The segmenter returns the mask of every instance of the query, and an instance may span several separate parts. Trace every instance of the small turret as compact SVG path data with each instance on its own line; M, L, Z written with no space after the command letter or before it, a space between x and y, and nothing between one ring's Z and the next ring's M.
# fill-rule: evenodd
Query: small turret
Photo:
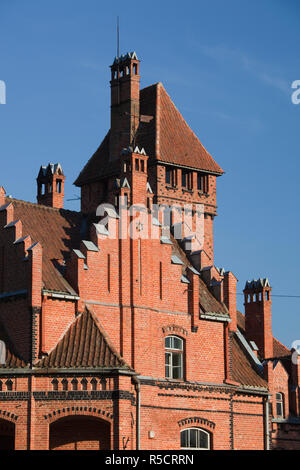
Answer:
M55 208L63 208L64 192L64 187L65 177L61 166L58 162L57 164L49 163L48 166L41 166L37 179L37 200L38 204L44 205Z

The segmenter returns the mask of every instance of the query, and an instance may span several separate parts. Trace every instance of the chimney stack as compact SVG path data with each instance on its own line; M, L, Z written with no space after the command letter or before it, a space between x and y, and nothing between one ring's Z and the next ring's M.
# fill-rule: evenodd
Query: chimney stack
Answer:
M135 137L137 129L139 125L140 117L140 86L139 61L135 52L131 52L116 58L111 66L111 120L109 157L110 161L117 160L122 149L131 146L135 147Z
M223 287L224 293L224 302L228 310L230 315L231 321L229 325L229 331L235 332L237 328L237 306L236 297L237 279L232 272L229 271L224 273Z
M47 166L41 166L37 179L37 200L38 204L61 209L63 208L64 192L64 187L65 177L61 166L59 163L55 164L51 163Z
M268 279L260 279L247 282L244 290L245 308L245 323L246 337L248 342L253 341L255 342L259 350L258 352L261 359L273 358L273 338L271 320L271 288Z

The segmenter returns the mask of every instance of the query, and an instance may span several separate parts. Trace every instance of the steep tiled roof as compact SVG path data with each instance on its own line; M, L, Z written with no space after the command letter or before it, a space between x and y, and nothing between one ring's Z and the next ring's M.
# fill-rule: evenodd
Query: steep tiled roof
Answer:
M223 171L204 147L188 125L174 104L161 83L158 83L140 90L140 115L153 116L153 119L149 122L141 122L137 133L136 142L138 146L144 147L148 156L153 160L159 160L166 163L175 164L202 170L222 175ZM80 186L90 181L110 174L116 170L116 164L112 164L108 162L109 152L109 132L98 149L93 155L83 169L75 182L76 185Z
M157 151L157 158L162 161L195 168L221 174L224 172L207 151L193 132L177 109L161 83L156 85L157 89L159 107L156 116L157 137L159 144Z
M274 358L284 357L290 355L290 350L275 338L273 338L273 352ZM237 311L237 321L239 329L244 333L245 333L245 317L241 312Z
M23 368L27 367L27 366L26 362L21 359L17 354L15 351L14 346L12 342L7 334L5 329L4 326L3 326L0 321L0 340L4 342L5 343L6 353L6 363L4 364L0 364L0 368Z
M43 284L46 289L74 294L74 291L64 278L60 272L61 268L60 262L68 256L70 248L78 248L82 236L81 232L84 227L82 215L76 212L65 210L52 208L27 202L7 198L7 202L12 202L14 209L14 218L22 220L23 230L23 235L30 235L33 243L39 242L43 249Z
M109 138L110 132L108 132L98 149L96 151L88 161L80 173L74 184L80 186L90 181L92 181L105 175L108 175L114 170L115 166L108 162L109 154Z
M247 355L239 341L236 335L232 335L230 340L231 344L231 378L235 381L246 387L261 388L267 388L267 383L261 376Z
M79 368L83 367L88 368L119 368L130 369L129 367L109 342L101 328L97 319L87 308L83 313L79 315L69 328L63 337L49 355L40 360L35 366L41 368Z

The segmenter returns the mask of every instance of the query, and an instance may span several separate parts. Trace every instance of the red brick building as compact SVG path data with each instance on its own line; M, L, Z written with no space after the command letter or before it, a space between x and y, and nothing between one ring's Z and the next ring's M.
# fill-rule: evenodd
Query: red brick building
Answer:
M299 421L300 368L296 353L288 349L273 337L271 323L271 288L267 279L248 282L245 288L245 314L238 312L236 306L236 277L231 272L214 267L213 222L217 214L216 180L224 172L202 145L174 105L161 83L139 90L139 62L134 52L116 59L111 67L111 128L100 146L80 173L75 183L81 190L81 213L63 209L65 175L60 164L40 168L37 180L37 204L7 197L2 186L0 193L0 449L178 449L182 448L237 449L300 448ZM190 237L178 239L173 232L180 222L172 215L169 236L161 216L152 217L153 204L189 207L191 231L195 229L197 214L201 212L202 248L195 250ZM146 209L123 218L128 206L143 204ZM99 204L110 203L105 222L96 212Z

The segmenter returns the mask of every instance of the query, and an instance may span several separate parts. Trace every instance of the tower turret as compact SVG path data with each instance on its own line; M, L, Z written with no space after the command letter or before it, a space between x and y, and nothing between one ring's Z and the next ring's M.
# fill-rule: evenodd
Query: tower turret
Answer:
M41 166L37 179L37 200L38 204L45 205L50 207L59 208L63 208L64 191L64 187L65 177L61 166L58 162L57 164L49 163L48 166Z

